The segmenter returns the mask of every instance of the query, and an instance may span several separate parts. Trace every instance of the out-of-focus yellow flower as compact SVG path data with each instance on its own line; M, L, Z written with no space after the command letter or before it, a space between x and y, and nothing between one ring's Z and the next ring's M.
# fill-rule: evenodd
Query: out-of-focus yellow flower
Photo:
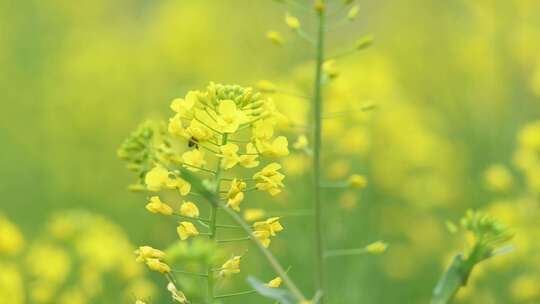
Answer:
M149 203L146 205L146 209L151 212L153 213L157 213L165 215L171 215L173 214L173 210L170 206L165 203L162 202L158 196L152 196L150 199Z
M510 286L510 292L513 298L518 302L528 302L537 300L540 296L540 278L535 275L521 275L512 282Z
M21 233L17 227L11 222L7 218L0 214L0 256L4 255L13 255L19 253L23 247L25 242L23 237Z
M299 135L297 139L293 145L294 148L299 150L303 150L303 149L307 148L308 144L308 140L306 136L304 135Z
M354 174L350 176L348 180L350 186L354 188L361 189L367 187L367 179L363 176L356 174Z
M178 227L177 228L177 232L181 240L185 240L189 238L190 237L197 236L199 233L196 227L191 222L183 221L184 222L180 222Z
M280 33L276 31L269 31L266 33L266 37L274 44L279 46L283 45L284 42L282 37Z
M55 284L61 284L65 281L72 267L71 259L66 251L60 247L49 243L35 243L30 248L26 260L27 268L31 275L41 280Z
M162 166L158 164L157 164L146 174L145 178L145 182L147 186L147 189L151 191L159 191L166 185L168 180L169 180L169 173L167 169L166 169Z
M523 127L520 131L518 135L518 139L519 143L522 147L536 151L540 151L540 119L539 121L535 121L528 124Z
M22 274L16 266L12 264L0 263L0 298L3 302L11 304L22 304L26 303L25 298L25 291Z
M147 303L139 299L137 299L135 303L136 304L145 304Z
M135 250L135 254L137 255L136 260L138 262L143 262L147 260L148 259L164 259L166 254L162 251L149 246L142 246Z
M206 162L204 158L204 153L201 151L197 149L193 149L182 154L182 159L184 164L187 169L196 172L200 170L197 168L203 168L206 164Z
M328 77L328 78L333 79L339 76L339 70L335 67L336 63L335 60L331 59L324 62L322 68L324 72Z
M180 214L187 217L193 217L191 218L198 217L199 215L199 210L197 206L193 202L189 201L184 201L180 207Z
M228 144L220 146L220 150L221 154L217 155L222 158L222 160L221 165L223 169L229 169L234 167L240 161L240 157L237 152L238 152L239 148L236 144L230 143L228 143Z
M237 106L235 102L231 100L222 100L219 104L218 109L218 113L217 122L221 132L226 133L233 133L237 131L240 124L247 122L247 118L245 114L242 110L237 108Z
M241 256L233 256L233 257L226 261L222 266L220 272L219 271L220 276L228 276L234 274L240 273L240 268Z
M298 30L300 27L300 22L297 18L293 16L288 13L286 13L285 18L285 22L288 27L293 30Z
M267 287L272 288L279 288L282 283L282 280L279 276L269 281L266 285Z
M278 171L281 167L281 165L277 163L271 163L258 172L253 175L253 179L257 182L256 185L257 189L264 191L268 191L272 196L276 195L281 192L281 188L284 187L282 182L285 176Z
M171 270L169 266L166 263L162 262L158 259L147 259L146 262L147 266L152 270L157 271L161 273L169 273Z
M377 241L373 243L366 246L365 248L368 253L375 254L380 254L385 252L388 246L387 244L381 241Z
M359 12L359 6L357 5L353 5L349 10L347 14L347 18L350 20L355 20Z
M261 209L250 208L252 209L246 209L243 216L246 221L250 222L258 220L265 216L266 213L265 210Z
M513 178L511 173L506 167L502 165L497 164L489 167L484 173L484 181L488 189L492 191L499 192L509 190L512 186L513 182Z
M184 136L189 140L194 139L195 139L199 142L203 142L209 140L213 135L212 131L202 123L199 121L195 119L193 119L190 123L190 125L186 128Z
M235 178L231 183L230 188L227 194L228 201L227 202L227 206L238 212L240 209L239 205L243 201L244 197L244 193L243 192L246 188L247 187L246 183L242 181Z

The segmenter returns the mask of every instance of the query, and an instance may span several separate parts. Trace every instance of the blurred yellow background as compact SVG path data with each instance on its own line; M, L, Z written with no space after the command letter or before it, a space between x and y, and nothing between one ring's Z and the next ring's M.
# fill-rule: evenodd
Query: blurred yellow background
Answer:
M300 17L310 34L312 24L309 13L271 1L225 0L168 1L122 0L66 1L0 0L0 97L1 105L0 134L2 178L0 184L0 266L0 295L14 303L134 303L135 293L152 294L153 303L166 302L162 279L133 264L132 248L144 243L169 244L175 233L162 233L172 226L158 217L147 216L143 199L125 189L133 179L115 152L122 141L143 119L168 119L170 101L192 89L203 88L210 81L250 86L265 78L290 89L309 92L313 54L311 46L288 32L283 20L286 10ZM447 259L462 248L464 241L446 232L445 220L456 220L469 208L484 209L516 229L515 252L483 266L457 301L461 303L536 303L540 301L540 234L539 220L540 166L540 2L531 0L431 1L427 0L361 1L358 20L342 24L341 1L333 0L327 49L331 55L341 52L367 33L377 37L373 47L335 62L339 75L326 89L328 111L347 111L364 102L373 102L378 108L368 113L356 113L324 120L326 178L339 179L357 171L368 177L369 187L360 194L348 191L325 194L329 221L327 239L332 248L356 247L382 238L391 244L386 254L379 257L352 257L330 262L330 297L337 303L426 303ZM309 218L297 217L285 222L289 229L274 249L284 264L293 266L291 274L303 289L313 293ZM307 186L309 166L304 155L297 152L284 161L289 186L282 200L301 207L308 205L305 191L294 191ZM277 106L297 124L306 124L310 105L297 97L275 95ZM273 46L264 36L268 30L281 30L286 40L282 47ZM224 302L260 303L255 295ZM77 238L54 233L75 229ZM103 247L118 249L99 259ZM270 276L254 262L246 266ZM99 286L91 295L86 286ZM297 1L309 8L310 1ZM53 228L63 224L70 228Z

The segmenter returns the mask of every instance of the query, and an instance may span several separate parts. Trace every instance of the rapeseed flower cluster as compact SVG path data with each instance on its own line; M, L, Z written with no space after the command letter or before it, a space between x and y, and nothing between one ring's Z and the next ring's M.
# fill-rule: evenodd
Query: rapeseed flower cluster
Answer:
M161 123L145 123L123 143L118 152L122 159L128 161L128 167L139 173L138 190L145 190L151 193L146 205L148 212L178 219L177 234L180 242L195 238L202 237L218 244L236 240L218 239L219 231L224 226L218 222L217 211L221 208L228 208L239 213L252 192L265 192L273 196L283 191L285 175L281 171L281 166L275 159L289 155L288 139L284 136L277 135L278 131L287 126L288 120L277 109L273 101L252 89L239 86L210 83L205 90L188 92L184 97L174 99L169 106L173 114L164 130ZM169 264L175 260L166 250L162 251L148 246L141 246L136 252L137 260L144 263L152 270L163 273L173 288L178 286L174 267ZM214 280L224 278L239 273L242 255L235 255L216 268L214 258L205 259L206 269L200 274L208 279L206 301L213 301L215 294ZM264 247L269 247L271 239L284 229L277 217L273 217L253 224L253 234L239 240L252 238L260 241ZM215 193L221 203L216 206L208 203L193 187L188 173L200 178L207 191ZM200 293L188 295L194 299L201 297ZM211 206L209 214L205 214L207 204Z

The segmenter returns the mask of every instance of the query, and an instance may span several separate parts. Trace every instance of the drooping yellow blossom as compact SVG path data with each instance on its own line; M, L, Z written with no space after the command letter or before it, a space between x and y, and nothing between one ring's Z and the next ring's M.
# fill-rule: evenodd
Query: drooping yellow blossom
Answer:
M167 187L170 189L178 189L181 195L185 196L186 195L190 193L191 189L191 184L179 177L177 177L173 179L169 179L167 183Z
M367 187L367 179L363 176L356 174L354 174L350 176L348 180L350 186L354 188L361 189Z
M265 248L269 247L270 243L271 243L270 236L270 232L269 232L265 230L257 230L253 232L253 236L257 238L262 244Z
M183 221L184 222L180 222L178 227L177 228L177 232L181 240L185 240L189 238L189 237L196 236L200 233L199 232L195 226L191 222Z
M240 210L239 206L241 202L242 202L244 198L244 194L243 192L246 188L247 187L246 183L242 181L235 178L231 183L231 184L230 188L227 194L228 201L227 202L227 206L238 212Z
M246 221L250 222L258 220L264 217L266 213L265 210L261 209L252 208L250 209L246 209L243 216Z
M281 232L284 228L283 227L279 221L280 217L272 217L265 220L267 221L262 221L254 223L253 226L254 230L259 231L267 231L269 232L271 236L275 236L277 232Z
M232 100L222 100L219 104L218 109L218 113L217 122L221 132L226 133L233 133L237 131L240 124L247 122L247 118L244 112L240 109L238 109L236 103Z
M280 33L276 31L269 31L266 33L266 37L274 44L279 46L283 45L283 39Z
M169 179L169 171L162 166L157 164L145 175L145 182L149 191L160 191L167 183Z
M259 156L258 153L257 149L255 147L252 143L248 143L246 146L246 154L240 155L239 162L242 167L247 168L253 168L258 166L260 162L257 160Z
M233 256L233 257L226 261L222 266L220 272L219 271L220 276L228 276L234 274L240 273L240 268L241 256Z
M166 263L162 262L158 259L147 259L146 262L147 266L152 270L157 271L161 273L169 273L171 270L169 266Z
M182 158L184 166L189 170L196 172L200 170L197 168L203 168L206 164L206 162L204 158L204 153L197 149L193 149L182 154Z
M21 233L17 227L11 222L7 218L0 214L0 256L4 255L14 255L20 252L25 242L23 237Z
M264 191L268 191L272 196L276 195L281 192L281 188L284 187L282 182L285 176L278 171L281 167L281 165L277 163L271 163L263 168L262 170L258 172L253 175L253 179L255 179L257 189Z
M352 20L356 19L357 16L359 12L359 6L357 5L353 5L349 10L347 14L347 18L352 21Z
M285 22L290 29L294 30L298 30L300 27L300 22L297 18L293 16L288 13L286 13L285 18Z
M142 246L135 250L135 254L137 255L136 260L138 262L143 262L147 260L148 259L161 259L165 258L165 253L162 251L149 246Z
M223 169L229 169L235 166L240 161L240 157L238 154L239 147L236 144L230 143L220 146L220 150L221 154L217 155L222 158L222 160L221 165Z
M381 241L377 241L375 242L370 244L365 247L365 248L368 253L375 254L380 254L386 251L386 250L388 246L387 244Z
M180 214L187 217L193 217L191 218L198 217L199 215L199 210L197 206L193 202L189 201L184 201L180 207Z
M299 150L303 150L303 149L307 148L308 144L308 140L306 136L304 135L299 135L297 139L293 145L294 148Z
M282 280L279 276L269 281L266 285L267 287L272 288L279 288L282 283Z
M162 202L158 196L152 196L150 199L149 203L145 206L147 210L153 213L157 213L165 215L171 215L173 214L173 210L170 206L165 203Z
M511 174L505 166L498 164L489 167L484 173L484 181L487 188L492 191L499 192L505 191L510 189L513 183L513 178Z
M259 80L256 85L257 89L261 91L261 92L272 93L276 92L277 90L277 86L273 83L267 80Z

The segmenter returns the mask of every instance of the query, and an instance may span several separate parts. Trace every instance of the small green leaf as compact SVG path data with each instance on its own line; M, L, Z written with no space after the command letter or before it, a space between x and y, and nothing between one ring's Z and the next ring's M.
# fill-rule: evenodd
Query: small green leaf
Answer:
M295 303L294 298L291 293L285 290L278 288L271 288L267 287L264 283L255 278L251 276L247 278L247 282L255 289L257 293L263 296L277 301L282 304L291 304Z

